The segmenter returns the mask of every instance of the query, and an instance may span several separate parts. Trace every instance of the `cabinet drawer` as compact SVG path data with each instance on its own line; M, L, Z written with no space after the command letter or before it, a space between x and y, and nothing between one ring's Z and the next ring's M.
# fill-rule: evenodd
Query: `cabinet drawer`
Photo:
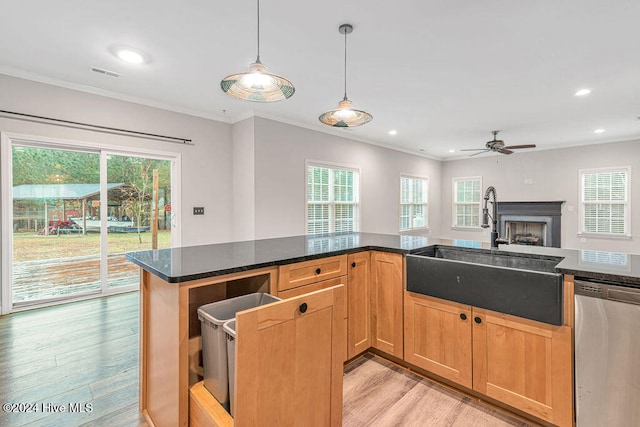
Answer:
M343 318L347 318L346 300L348 302L347 287L347 276L343 276L323 281L300 287L284 291L278 292L278 298L287 299L308 293L342 284L345 285L345 306L338 308L343 311L342 316Z
M279 272L278 291L282 291L299 287L305 285L345 275L347 274L347 255L336 256L281 266Z

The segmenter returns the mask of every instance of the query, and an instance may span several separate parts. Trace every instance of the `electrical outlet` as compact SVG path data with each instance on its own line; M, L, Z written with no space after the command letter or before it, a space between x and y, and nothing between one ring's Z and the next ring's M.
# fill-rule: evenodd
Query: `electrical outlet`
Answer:
M573 212L574 210L574 206L570 205L568 207L567 205L567 209L569 212Z
M204 207L194 207L193 210L193 215L204 215Z
M524 184L526 185L530 185L534 184L534 180L532 178L528 178L524 180Z
M581 238L580 239L580 243L586 243L587 241L587 239L583 237Z

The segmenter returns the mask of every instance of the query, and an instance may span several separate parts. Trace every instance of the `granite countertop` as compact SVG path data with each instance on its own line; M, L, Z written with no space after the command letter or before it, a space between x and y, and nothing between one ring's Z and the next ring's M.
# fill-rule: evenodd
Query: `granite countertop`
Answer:
M126 254L127 259L153 274L170 283L176 283L266 267L281 265L365 250L378 250L406 254L413 253L434 245L440 245L489 249L488 243L463 240L453 240L419 236L366 233L309 235L164 249L130 252ZM500 245L499 251L524 253L546 256L562 257L563 259L556 267L557 272L574 275L581 278L617 283L640 288L640 256L613 252L604 252L516 245Z

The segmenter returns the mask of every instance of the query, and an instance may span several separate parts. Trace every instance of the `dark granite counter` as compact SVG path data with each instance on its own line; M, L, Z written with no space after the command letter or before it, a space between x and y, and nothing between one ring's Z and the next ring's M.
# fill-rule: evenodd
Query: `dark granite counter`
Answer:
M433 245L459 246L488 249L488 244L465 240L452 240L418 236L377 234L373 233L349 233L320 235L298 236L176 248L131 252L126 254L127 259L153 274L170 283L176 283L266 267L281 265L365 250L378 250L406 254L421 250ZM527 253L560 257L564 259L555 267L558 272L590 280L612 282L629 286L640 287L640 255L633 255L611 252L603 252L514 245L500 245L500 251Z

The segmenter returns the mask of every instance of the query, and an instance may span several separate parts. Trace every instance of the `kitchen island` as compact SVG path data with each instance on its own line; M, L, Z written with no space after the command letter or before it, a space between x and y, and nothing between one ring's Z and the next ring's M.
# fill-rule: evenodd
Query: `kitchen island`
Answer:
M140 408L154 425L189 425L189 390L201 380L200 359L200 326L195 313L199 305L252 292L268 292L286 299L340 284L346 285L346 303L336 311L343 313L344 321L342 335L346 342L341 360L349 359L371 348L398 363L402 363L417 371L461 386L465 392L475 393L467 379L463 382L407 361L407 321L407 297L417 297L422 305L442 302L406 292L404 256L435 245L463 246L489 250L476 242L448 240L419 236L404 236L367 233L352 233L289 237L128 253L127 258L141 267L141 363ZM550 378L560 375L563 379L559 392L543 382L536 386L548 388L536 391L542 401L530 406L531 397L505 390L506 399L486 391L487 381L479 394L491 401L559 425L569 425L573 415L572 374L573 276L585 279L606 280L640 288L640 256L625 255L626 265L589 262L595 258L581 251L523 246L501 246L500 251L528 253L562 258L555 270L565 275L564 292L563 350L559 352L551 343L556 327L526 320L519 328L535 335L538 344L549 350L541 356L547 363L554 357L561 357L563 365L547 366L545 375ZM475 310L488 327L501 327L519 318L476 308L454 307L455 316ZM438 313L444 313L451 308L437 307ZM556 408L559 394L562 408ZM524 407L517 399L528 402Z

